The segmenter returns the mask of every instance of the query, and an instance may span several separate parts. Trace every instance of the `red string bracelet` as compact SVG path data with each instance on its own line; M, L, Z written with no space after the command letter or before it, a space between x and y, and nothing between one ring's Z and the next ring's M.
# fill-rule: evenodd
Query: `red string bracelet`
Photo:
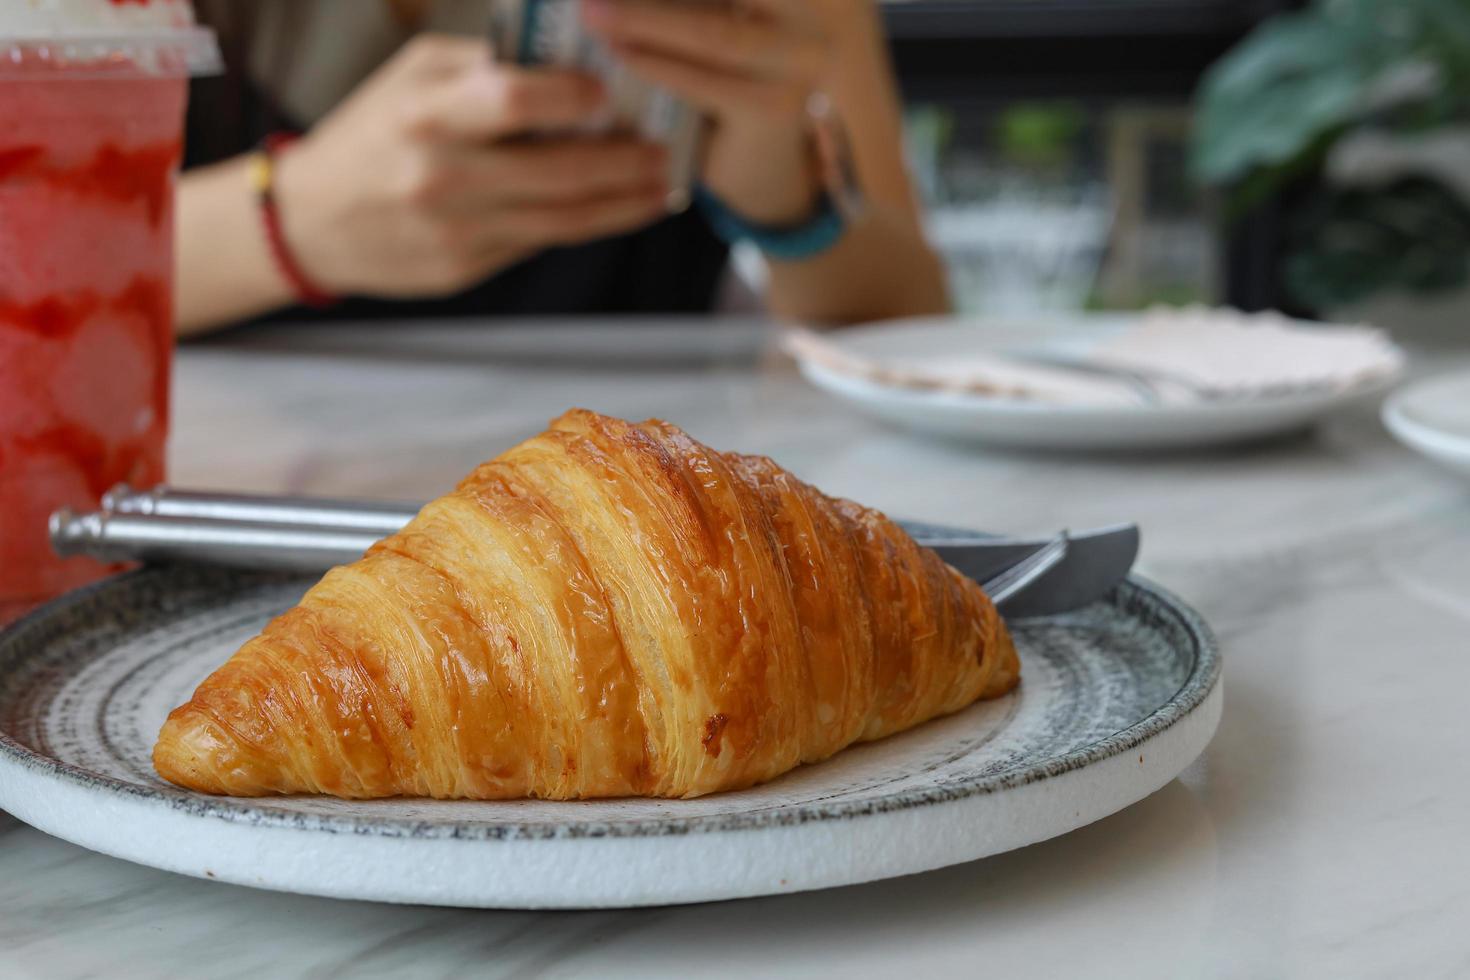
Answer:
M279 270L301 302L313 308L330 307L339 301L339 297L317 286L301 267L285 237L275 193L276 155L296 140L296 135L288 133L275 133L265 138L251 161L251 182L256 194L269 249Z

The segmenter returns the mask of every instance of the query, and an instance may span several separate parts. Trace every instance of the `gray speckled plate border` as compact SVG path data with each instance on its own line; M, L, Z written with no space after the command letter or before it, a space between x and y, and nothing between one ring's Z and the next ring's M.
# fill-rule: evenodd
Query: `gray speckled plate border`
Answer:
M238 800L202 796L164 784L141 761L163 712L270 615L294 601L310 580L181 566L140 570L76 592L38 610L0 634L0 806L41 828L91 848L171 870L248 884L345 897L499 907L621 906L732 897L853 882L940 866L1030 843L1093 821L1159 788L1197 756L1212 735L1220 712L1218 651L1208 628L1190 608L1151 583L1133 578L1104 602L1069 616L1013 623L1024 661L1022 694L975 707L885 741L861 746L752 790L689 801L450 803L430 801Z

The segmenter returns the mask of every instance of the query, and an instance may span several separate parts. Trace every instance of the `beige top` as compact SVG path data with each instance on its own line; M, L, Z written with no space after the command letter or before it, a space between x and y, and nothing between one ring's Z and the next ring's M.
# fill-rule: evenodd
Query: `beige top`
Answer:
M305 126L316 122L350 93L368 75L417 32L429 31L488 36L491 0L247 0L205 0L199 4L206 19L227 34L243 35L244 49L249 52L248 76L285 112Z

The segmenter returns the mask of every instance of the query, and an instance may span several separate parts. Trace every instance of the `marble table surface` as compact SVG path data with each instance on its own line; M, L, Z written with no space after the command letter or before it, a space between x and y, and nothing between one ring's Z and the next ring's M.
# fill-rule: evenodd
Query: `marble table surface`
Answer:
M1317 431L1251 447L1169 456L1090 457L1007 454L932 442L863 420L803 384L757 324L704 322L429 326L254 331L186 348L178 359L172 473L175 484L408 498L430 496L569 405L677 421L714 446L768 453L816 485L902 515L1012 532L1138 519L1146 529L1142 569L1195 603L1213 624L1226 650L1226 709L1217 739L1198 763L1156 795L1093 826L1019 852L917 876L823 892L689 907L617 912L519 913L390 906L284 895L180 877L90 853L0 816L0 977L689 977L930 976L1194 978L1470 976L1470 707L1470 487L1391 442L1369 409L1332 419ZM1420 352L1419 373L1470 365L1470 349Z

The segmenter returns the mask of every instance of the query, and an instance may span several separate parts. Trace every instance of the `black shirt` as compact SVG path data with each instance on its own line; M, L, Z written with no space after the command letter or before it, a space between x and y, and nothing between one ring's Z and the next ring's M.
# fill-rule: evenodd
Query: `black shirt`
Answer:
M693 208L637 232L584 245L550 250L505 270L472 289L441 299L399 301L351 298L328 310L312 311L297 309L278 315L293 318L362 318L474 315L551 315L709 312L727 259L727 249ZM296 128L238 73L193 81L187 128L186 166L207 164L249 151L268 133Z

